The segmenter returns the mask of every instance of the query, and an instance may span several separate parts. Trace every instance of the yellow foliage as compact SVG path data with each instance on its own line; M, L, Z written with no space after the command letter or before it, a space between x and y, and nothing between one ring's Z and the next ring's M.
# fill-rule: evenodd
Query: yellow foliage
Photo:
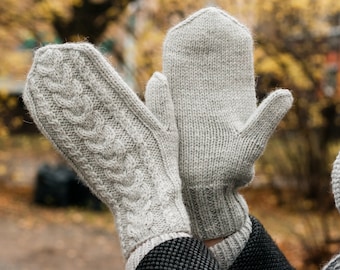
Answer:
M309 0L298 0L300 1L292 0L283 1L279 0L269 0L263 1L257 0L254 10L257 19L257 23L260 21L264 21L269 20L273 17L275 21L283 21L284 23L284 18L291 14L297 14L301 19L301 23L307 24L309 28L315 31L325 33L327 29L328 24L326 19L330 14L334 14L340 10L340 6L339 1L335 0L325 0L321 1ZM295 31L295 29L289 29L289 31ZM298 23L295 27L299 28Z
M8 169L7 166L3 165L5 164L0 164L0 177L7 174L8 173ZM1 129L0 131L0 138L1 136Z
M4 55L0 67L0 77L4 77L6 76L16 78L22 78L27 74L29 67L31 63L32 55L32 53L28 51L16 51L4 49L3 51Z
M161 71L162 65L162 45L166 30L172 27L191 13L206 6L206 0L190 0L186 1L178 0L158 0L152 2L152 5L148 5L146 9L149 13L146 17L142 16L144 21L137 26L138 29L136 39L136 56L135 60L136 68L136 80L140 91L144 91L146 83L154 71ZM144 93L140 93L142 97Z
M9 94L7 90L5 89L0 89L0 101L6 100L8 98Z
M255 50L254 56L256 65L256 73L267 74L274 74L279 77L283 77L284 75L282 69L279 65L277 61L273 58L265 54L265 52L260 47Z
M17 98L15 97L10 97L8 98L6 104L7 102L7 107L10 109L12 109L17 106Z
M283 64L286 68L287 66L287 72L286 76L288 77L291 82L291 84L295 85L298 89L305 90L312 89L313 85L309 78L306 76L304 72L301 68L301 64L289 54L285 53L284 53L279 56L279 60L277 60Z
M15 129L16 129L22 126L23 122L23 117L21 116L15 116L11 121L11 127Z
M52 20L54 17L56 15L62 18L67 19L70 15L70 8L73 4L74 5L78 6L82 4L82 0L67 0L59 1L47 0L43 0L38 2L35 6L35 12L37 16L50 20Z
M161 52L162 44L164 36L164 33L155 29L149 29L153 26L149 25L150 28L145 28L145 32L140 35L138 40L136 44L139 51L136 54L136 64L137 68L136 79L140 89L144 90L146 83L152 74L152 73L156 71L160 71L162 67L161 56Z
M316 104L312 104L309 108L309 116L310 114L309 122L309 126L312 127L319 127L323 125L324 124L324 120L322 116L320 114L320 109L323 107L319 106L322 104L317 104L317 106L314 105Z
M3 139L7 138L9 135L9 131L5 124L4 124L2 119L0 119L0 140Z
M6 89L0 89L0 117L0 129L0 139L2 139L7 138L9 134L10 128L17 128L21 126L22 124L22 118L21 116L13 117L9 122L8 117L8 111L9 111L13 109L17 106L18 102L17 98L10 95Z
M264 12L268 12L268 13L272 12L273 8L273 1L262 1L262 7L261 7ZM259 7L258 3L257 6L258 7Z
M134 67L135 77L139 89L143 89L147 81L154 71L161 70L162 44L166 30L193 12L208 5L215 4L228 12L250 27L254 33L255 45L254 59L255 57L256 72L262 76L270 75L280 82L299 91L315 91L324 74L324 56L318 52L318 47L311 45L312 48L298 48L304 52L308 51L307 57L297 57L286 49L294 38L303 38L307 31L313 38L325 37L329 30L328 17L340 11L340 0L325 0L321 1L309 0L268 0L264 1L256 0L217 0L213 1L201 0L156 0L152 1L140 1L137 12L132 8L125 14L121 14L121 18L114 26L108 29L105 38L114 36L123 56L128 49L124 40L126 36L126 26L129 22L129 17L133 11L137 13L136 30L133 34L135 41L133 53L129 59ZM38 1L30 0L25 1L3 0L0 4L2 15L0 19L0 47L2 51L2 64L0 68L0 77L5 75L22 78L26 75L31 62L32 56L31 52L23 52L17 49L23 39L43 37L44 41L53 41L55 37L51 23L52 18L56 15L67 21L71 15L71 6L79 6L83 4L83 0L42 0ZM318 109L314 108L310 111L314 118L313 123L319 124L320 120L316 116ZM83 37L74 36L71 41L83 40ZM14 101L8 100L8 107L14 107ZM112 7L108 13L116 14L116 8ZM295 123L294 116L291 116L290 122ZM113 63L118 64L118 59ZM14 125L19 122L15 120ZM0 90L0 99L2 94Z

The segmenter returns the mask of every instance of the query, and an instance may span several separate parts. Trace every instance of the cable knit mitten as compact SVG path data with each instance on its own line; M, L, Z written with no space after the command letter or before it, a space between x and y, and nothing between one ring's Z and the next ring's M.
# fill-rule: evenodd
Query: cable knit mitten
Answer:
M155 246L173 238L187 236L190 231L189 220L182 200L180 179L178 169L178 137L173 108L166 81L162 74L155 74L148 83L147 89L152 91L156 87L159 94L157 102L166 108L167 114L157 119L124 82L102 55L92 45L85 43L70 43L61 45L49 45L36 51L33 64L29 73L23 97L26 105L33 119L41 131L53 144L90 188L113 212L123 252L126 258L130 258L128 264L131 269L135 268L142 257Z
M225 268L231 265L245 245L251 231L251 222L248 215L248 207L242 196L237 192L238 188L245 186L252 180L254 173L253 165L263 151L269 138L279 122L292 105L292 94L287 90L278 90L272 93L257 107L253 61L253 42L251 34L248 29L222 10L210 7L199 11L170 30L165 39L163 51L163 73L167 77L174 104L180 139L180 173L183 183L184 200L190 217L193 234L201 239L213 239L222 237L226 239L211 249Z

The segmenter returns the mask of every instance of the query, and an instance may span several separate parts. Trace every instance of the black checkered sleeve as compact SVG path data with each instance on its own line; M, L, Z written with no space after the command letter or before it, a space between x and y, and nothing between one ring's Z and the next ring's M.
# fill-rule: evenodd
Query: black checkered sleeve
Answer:
M159 245L149 252L138 265L137 270L149 270L153 269L164 270L169 270L194 269L199 270L203 269L210 270L216 270L220 269L218 263L211 253L202 242L193 238L185 237L183 238L178 238L167 241Z

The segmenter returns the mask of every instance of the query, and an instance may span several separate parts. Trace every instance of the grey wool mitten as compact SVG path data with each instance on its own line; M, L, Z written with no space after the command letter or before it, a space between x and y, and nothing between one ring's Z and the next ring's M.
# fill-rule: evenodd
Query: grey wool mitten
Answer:
M332 187L335 203L335 204L339 212L340 212L340 152L339 152L333 165L333 168L331 176L332 180L331 185L332 183Z
M158 98L156 104L161 103L166 109L167 113L157 118L151 112L125 83L98 50L88 43L68 43L60 45L49 45L39 49L35 53L34 61L28 76L23 96L26 105L34 121L41 131L53 144L88 186L109 208L113 213L123 252L128 261L128 269L134 269L142 257L154 247L163 242L178 237L187 236L190 231L189 219L182 199L180 178L178 168L178 135L174 115L174 109L165 78L162 74L156 72L147 85L147 91L155 92L157 86Z
M340 152L339 152L333 165L333 167L331 175L332 180L331 182L335 203L336 207L340 213ZM323 267L323 270L335 270L340 269L340 253L333 258L328 262L328 264Z
M163 73L168 79L174 105L180 139L180 154L179 163L185 204L189 213L193 235L203 240L221 238L225 238L224 243L215 245L212 249L216 257L221 259L229 266L245 245L251 231L251 223L246 202L238 192L239 188L248 184L254 176L254 163L264 151L267 142L277 125L292 105L293 98L289 90L279 90L272 92L258 107L256 98L253 59L253 43L252 36L248 29L222 10L211 7L200 10L173 28L167 33L163 48Z

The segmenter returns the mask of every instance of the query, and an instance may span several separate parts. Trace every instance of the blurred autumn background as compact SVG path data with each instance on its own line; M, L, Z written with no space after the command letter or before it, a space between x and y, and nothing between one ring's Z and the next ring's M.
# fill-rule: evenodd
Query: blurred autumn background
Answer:
M253 31L255 42L255 60L257 79L257 94L260 101L269 91L279 87L292 89L295 100L293 108L281 123L263 155L257 163L256 177L250 187L242 191L249 204L250 212L260 219L294 267L298 269L319 269L336 253L340 251L340 216L335 208L330 186L330 175L332 164L340 147L340 1L336 0L264 0L230 0L218 1L196 0L27 0L1 0L0 5L0 48L1 52L0 83L0 269L124 269L124 263L119 248L119 244L110 213L92 197L84 204L73 204L69 201L57 201L50 193L48 198L38 193L38 184L49 179L57 183L65 191L65 175L73 175L64 166L63 161L36 129L24 108L21 98L26 76L31 64L34 49L49 43L59 43L86 40L97 45L113 65L142 99L144 86L152 73L161 69L162 41L168 29L193 12L209 5L217 5L236 17ZM70 191L68 185L65 194Z

